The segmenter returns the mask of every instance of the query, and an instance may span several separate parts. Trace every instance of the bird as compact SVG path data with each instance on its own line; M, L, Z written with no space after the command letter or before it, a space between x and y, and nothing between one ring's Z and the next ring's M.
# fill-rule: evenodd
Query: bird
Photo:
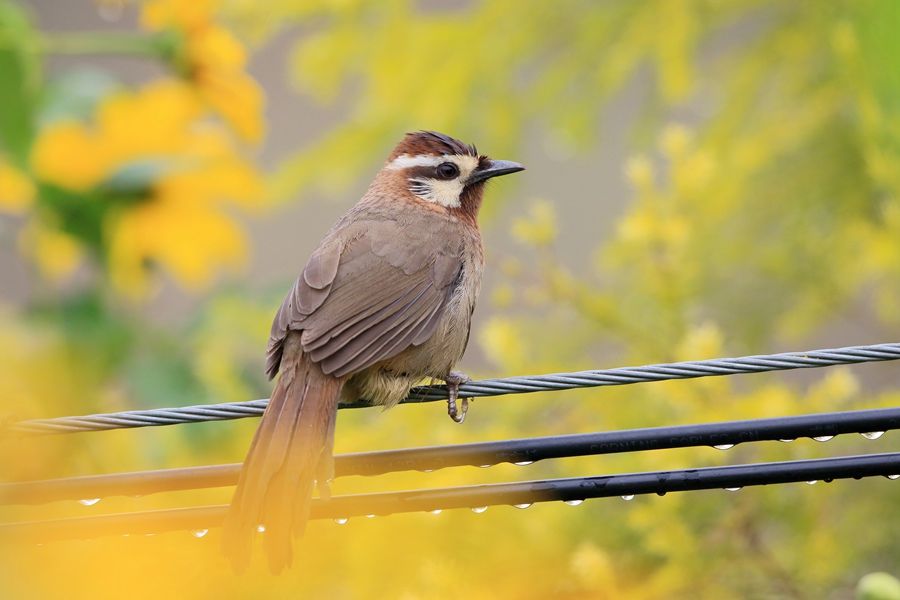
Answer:
M333 449L338 403L364 400L388 409L403 400L415 385L427 378L444 381L448 389L448 413L455 422L462 422L468 409L465 398L457 407L459 386L470 379L454 368L468 345L472 315L481 285L485 256L477 218L488 179L525 170L521 164L480 155L475 147L436 131L416 131L403 136L358 203L340 218L315 249L274 317L266 352L266 372L270 379L279 376L244 462L224 523L223 549L237 572L248 567L254 539L261 538L270 570L277 574L292 564L294 539L303 535L315 486L321 498L329 498L334 469Z

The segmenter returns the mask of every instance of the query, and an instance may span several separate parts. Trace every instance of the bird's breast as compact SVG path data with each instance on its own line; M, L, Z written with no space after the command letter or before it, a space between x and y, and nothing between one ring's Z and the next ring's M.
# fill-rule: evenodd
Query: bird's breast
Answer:
M345 388L344 401L353 401L360 398L389 407L394 405L407 395L411 387L426 378L442 379L448 375L462 356L468 343L472 315L481 287L484 260L480 238L475 230L464 235L460 258L461 267L448 292L448 301L433 335L420 345L412 346L395 356L379 363L352 377Z
M398 358L405 363L409 371L421 377L432 377L441 378L449 373L462 356L468 344L472 314L480 292L484 262L480 239L474 236L465 238L461 248L461 266L458 274L448 291L449 298L443 315L433 335L424 343L417 347L411 347Z

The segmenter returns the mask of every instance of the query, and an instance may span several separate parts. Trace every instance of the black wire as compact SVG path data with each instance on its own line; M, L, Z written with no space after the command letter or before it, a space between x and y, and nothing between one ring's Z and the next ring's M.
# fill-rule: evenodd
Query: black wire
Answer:
M480 513L485 506L510 505L524 508L534 503L559 501L575 503L588 499L621 496L627 499L635 495L716 489L734 490L751 486L882 476L892 479L900 478L900 453L866 455L615 475L509 483L339 496L313 502L311 519L347 519L352 517L438 510L469 507ZM220 526L226 512L225 505L31 522L0 524L0 536L20 535L32 541L84 539L108 535L147 534L184 529L205 530Z
M850 433L870 433L874 436L886 431L900 429L900 407L703 424L650 428L454 445L347 454L336 456L336 476L371 475L410 470L432 470L465 465L481 466L502 463L527 463L556 458L702 446L719 446L723 448L740 443L791 439L804 437L823 438ZM144 495L156 492L235 485L241 465L233 464L91 476L30 482L0 484L0 504L30 504L69 499L106 497L118 495Z

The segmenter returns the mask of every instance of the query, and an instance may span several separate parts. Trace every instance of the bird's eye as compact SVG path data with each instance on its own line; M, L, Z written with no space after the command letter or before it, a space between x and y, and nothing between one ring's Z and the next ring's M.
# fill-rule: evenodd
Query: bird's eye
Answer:
M453 179L459 175L459 169L454 163L450 162L446 162L441 164L436 168L436 172L439 177L443 179Z

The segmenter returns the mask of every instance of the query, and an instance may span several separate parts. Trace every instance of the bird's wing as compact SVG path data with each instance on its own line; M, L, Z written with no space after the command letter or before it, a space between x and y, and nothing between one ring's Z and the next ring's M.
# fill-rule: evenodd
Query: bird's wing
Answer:
M269 342L267 368L270 377L277 372L283 342L288 330L302 330L302 348L326 373L339 377L354 373L398 354L410 346L422 344L433 334L462 270L459 235L441 230L450 226L443 220L407 228L391 220L363 221L349 224L328 237L313 255L276 315Z

